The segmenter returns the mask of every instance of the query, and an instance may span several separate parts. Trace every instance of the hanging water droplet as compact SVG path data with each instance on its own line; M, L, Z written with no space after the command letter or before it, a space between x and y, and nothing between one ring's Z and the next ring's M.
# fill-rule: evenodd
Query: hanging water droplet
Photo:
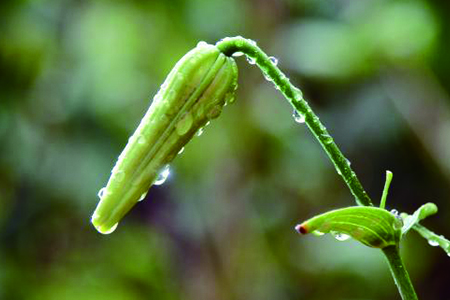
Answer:
M243 55L244 55L244 53L239 51L237 52L235 52L231 55L234 57L239 57Z
M252 45L255 46L257 45L256 41L248 39L247 41Z
M138 202L143 201L145 198L147 194L147 192L146 192L142 194L138 200Z
M333 142L333 138L328 134L322 134L322 138L324 139L324 143L327 144L331 144Z
M105 195L106 191L106 187L104 187L100 189L98 193L98 196L101 200Z
M170 173L170 169L168 165L166 165L159 174L156 180L153 184L156 185L161 185L165 182L168 177Z
M447 254L450 258L450 252L449 252ZM447 250L448 252L448 249Z
M178 155L179 155L183 153L185 148L183 147L179 150Z
M247 56L246 58L249 64L253 65L256 64L256 60L254 58Z
M198 41L197 47L203 47L209 45L204 41L200 41L199 43Z
M187 113L176 125L176 130L177 134L181 136L186 134L191 129L193 122L193 117L191 113Z
M123 171L119 170L117 171L113 174L114 179L119 182L123 181L123 180L125 177L125 173Z
M440 244L435 240L428 240L428 244L431 246L437 246Z
M278 59L276 57L272 56L270 56L269 59L275 66L278 64Z
M268 75L269 74L263 73L264 77L267 81L272 82L272 78Z
M145 145L147 142L147 140L144 136L140 135L137 140L138 144L141 145Z
M304 123L305 121L305 117L298 112L298 111L294 109L293 111L293 115L295 122L300 123Z
M205 127L209 126L211 122L209 121L207 121L204 127Z
M399 212L395 209L393 209L389 212L396 217L399 216Z
M345 241L349 239L350 237L349 235L342 233L332 231L331 233L334 237L336 240L341 241Z
M118 223L115 224L111 227L107 229L99 228L97 228L98 231L103 234L109 234L115 231L118 226Z
M204 128L200 128L197 132L198 133L195 135L200 136L202 135L204 130L202 129Z
M314 235L318 236L322 236L326 233L321 232L317 230L316 230L311 233Z

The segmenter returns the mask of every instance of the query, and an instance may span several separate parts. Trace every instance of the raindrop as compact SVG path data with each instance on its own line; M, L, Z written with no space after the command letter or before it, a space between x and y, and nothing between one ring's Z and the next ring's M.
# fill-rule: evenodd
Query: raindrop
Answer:
M317 230L316 230L311 233L314 235L318 236L322 236L326 233L321 232Z
M398 211L395 209L393 209L389 212L392 214L396 217L399 215Z
M203 128L200 128L197 132L197 136L201 136L203 133Z
M346 159L346 162L348 166L351 166L351 161L348 159Z
M97 228L98 231L103 234L109 234L115 231L118 226L118 223L115 224L109 228L105 230L102 229L104 228Z
M440 244L435 240L428 240L428 244L431 246L437 246Z
M265 79L270 82L272 82L272 80L268 74L265 73L263 74Z
M244 53L239 51L237 52L235 52L231 55L234 57L239 57L243 55L244 55Z
M270 56L269 59L275 66L278 64L278 59L276 57L272 56Z
M124 181L123 180L125 177L125 173L123 171L119 170L115 172L113 176L114 176L114 179L118 182Z
M293 114L293 115L295 122L300 123L304 123L305 121L305 117L298 112L298 111L294 109Z
M207 121L205 125L205 127L209 126L211 122L209 121Z
M256 59L252 57L248 56L246 58L249 64L253 65L256 64Z
M331 233L334 237L336 240L341 241L345 241L349 239L351 237L348 235L343 233L335 232L331 232Z
M333 138L328 134L322 134L322 138L324 139L324 143L327 144L331 144L333 142Z
M170 170L169 165L166 165L159 174L156 180L153 184L156 185L161 185L165 182L168 177L170 173Z
M147 194L147 192L146 192L142 194L138 200L138 202L143 201L145 198Z
M203 47L209 45L204 41L200 41L199 43L198 41L197 47Z
M447 254L450 258L450 252L449 252Z
M178 155L179 155L183 153L185 148L183 147L179 150Z
M105 196L106 192L106 187L104 187L100 189L98 193L98 197L101 199Z
M141 145L145 145L147 142L146 138L144 136L140 135L137 140L138 144Z
M191 129L193 122L193 117L191 113L187 113L176 125L176 131L178 135L182 136L186 134Z

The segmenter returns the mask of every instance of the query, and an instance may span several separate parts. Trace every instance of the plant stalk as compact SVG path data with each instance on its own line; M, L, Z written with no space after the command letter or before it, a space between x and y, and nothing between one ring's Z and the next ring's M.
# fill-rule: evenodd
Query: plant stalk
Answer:
M413 286L410 280L410 278L401 258L398 246L389 246L382 249L383 252L388 261L391 273L394 279L396 285L403 300L416 300L418 299Z
M272 81L277 89L282 93L297 113L301 116L308 127L319 142L333 163L339 175L341 175L354 197L357 205L373 206L371 199L365 191L355 173L350 166L350 162L344 156L325 127L312 110L299 89L292 85L289 80L269 57L258 47L254 41L248 40L241 37L234 37L221 40L215 45L226 55L231 56L237 53L243 53L262 70L266 79Z

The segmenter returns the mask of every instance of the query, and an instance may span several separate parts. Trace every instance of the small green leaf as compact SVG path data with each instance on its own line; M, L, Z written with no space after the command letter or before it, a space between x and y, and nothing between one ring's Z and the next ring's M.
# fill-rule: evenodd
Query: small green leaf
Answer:
M434 246L439 246L446 252L449 257L450 255L450 241L443 236L442 235L438 235L419 224L415 224L413 228L424 238L428 240L429 245Z
M401 234L402 221L386 210L374 207L355 206L331 211L312 218L296 226L296 230L302 234L312 233L320 235L326 233L330 233L334 234L336 238L342 240L347 236L351 237L370 247L383 248L392 245L398 245Z
M211 120L218 117L226 104L233 102L235 91L237 87L237 67L233 58L226 56L215 46L200 42L196 47L185 55L174 67L154 98L150 107L124 149L112 171L111 176L106 186L99 193L100 200L91 220L96 229L100 232L105 234L113 232L122 218L138 201L142 200L152 184L162 184L157 175L168 173L168 166L182 149L192 138L198 132Z
M422 220L427 217L436 213L437 213L438 209L436 205L435 204L430 202L423 205L417 210L415 211L413 215L409 215L405 213L402 213L401 216L403 220L404 224L402 228L402 234L406 234L414 225L419 223Z

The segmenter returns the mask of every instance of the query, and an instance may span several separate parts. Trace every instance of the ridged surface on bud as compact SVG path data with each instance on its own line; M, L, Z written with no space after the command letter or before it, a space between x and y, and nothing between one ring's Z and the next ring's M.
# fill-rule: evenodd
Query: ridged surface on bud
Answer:
M107 185L99 193L100 200L91 220L96 229L100 232L106 234L114 231L122 217L140 200L144 198L148 190L162 172L196 133L204 127L207 122L219 116L224 106L234 101L235 91L237 87L237 67L233 58L225 56L215 46L200 42L196 47L185 55L174 67L156 95L149 109L116 162Z
M372 207L355 206L357 207L350 207L334 210L314 217L296 226L296 230L302 234L312 233L317 235L321 235L327 233L332 233L338 239L342 240L351 237L370 247L383 248L392 245L398 245L401 235L402 222L398 215L391 213L384 209Z

